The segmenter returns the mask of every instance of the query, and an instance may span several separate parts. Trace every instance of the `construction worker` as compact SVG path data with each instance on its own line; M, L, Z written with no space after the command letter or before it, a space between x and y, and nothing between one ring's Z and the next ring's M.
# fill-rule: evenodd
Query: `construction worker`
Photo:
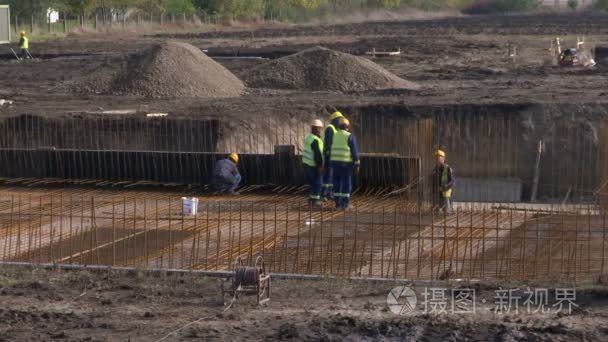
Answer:
M331 114L330 118L330 122L325 129L323 138L324 144L324 156L326 161L329 161L329 155L330 153L334 135L337 131L338 124L340 119L344 117L342 113L338 111L336 111ZM322 196L324 200L332 199L333 195L333 171L330 164L328 165L323 176L323 187Z
M340 118L338 126L338 130L334 134L329 158L330 162L330 166L333 170L334 200L335 198L336 208L347 209L351 208L350 203L350 199L352 188L352 180L353 174L358 175L360 167L360 161L357 143L355 136L349 132L350 126L350 122L345 118Z
M310 189L309 194L309 201L311 205L316 206L321 205L321 194L323 181L324 167L324 155L323 157L324 144L321 135L323 128L323 124L321 120L314 120L311 125L311 133L306 136L304 144L303 156L302 159L309 182Z
M454 183L454 171L446 162L446 152L442 149L438 149L435 154L436 160L436 164L432 174L432 186L434 207L449 213L452 211L451 197Z
M217 193L227 193L233 195L239 195L236 191L241 181L241 176L238 170L237 165L240 157L236 153L232 153L225 159L219 160L214 167L212 175L211 184Z
M28 49L29 49L29 40L27 36L25 31L21 31L20 36L21 37L18 46L20 50L20 58L23 59L27 59L32 58L29 56L31 56Z

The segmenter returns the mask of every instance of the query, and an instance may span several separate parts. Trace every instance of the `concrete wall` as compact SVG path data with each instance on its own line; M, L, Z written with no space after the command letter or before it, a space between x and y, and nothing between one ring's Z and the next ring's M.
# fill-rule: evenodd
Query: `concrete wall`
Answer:
M522 191L522 182L518 179L480 179L461 177L456 180L455 189L453 195L453 200L457 202L507 202L512 203L521 201Z

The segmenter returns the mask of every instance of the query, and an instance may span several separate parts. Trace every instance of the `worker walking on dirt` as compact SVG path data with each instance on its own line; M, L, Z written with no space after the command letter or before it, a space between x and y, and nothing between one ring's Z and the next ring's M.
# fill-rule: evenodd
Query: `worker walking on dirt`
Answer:
M302 160L308 178L310 190L309 191L309 200L311 205L316 206L321 205L321 194L323 181L324 167L324 143L321 138L321 134L323 129L323 124L321 120L314 120L311 125L311 133L306 136L304 143L303 155Z
M23 59L29 59L31 55L30 56L29 49L29 40L27 36L25 31L21 31L20 36L21 37L18 46L20 50L20 58Z
M451 199L455 177L454 179L454 170L446 163L446 154L444 150L438 149L435 154L436 160L436 165L432 173L432 180L433 202L435 208L442 210L448 213L452 212L452 206Z
M349 131L350 127L350 122L345 118L340 118L338 126L338 130L334 134L329 158L330 162L330 166L333 170L334 200L335 198L336 208L346 209L350 209L350 198L352 190L352 182L353 174L358 175L360 167L360 161L357 143L355 136Z
M239 156L235 153L231 153L228 158L219 160L214 167L212 175L211 184L217 193L228 193L232 195L239 195L236 191L242 179L237 167L237 164L239 160Z
M323 140L324 144L324 157L326 161L329 161L329 156L331 149L333 141L333 137L337 130L338 125L340 119L344 117L342 113L338 111L331 113L330 122L325 129L324 134ZM325 172L323 176L323 183L322 196L324 200L332 199L333 195L333 170L331 165L327 165Z

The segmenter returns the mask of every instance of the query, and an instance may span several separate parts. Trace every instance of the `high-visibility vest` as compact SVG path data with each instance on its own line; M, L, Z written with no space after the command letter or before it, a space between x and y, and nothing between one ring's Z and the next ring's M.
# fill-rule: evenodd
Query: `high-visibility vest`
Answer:
M24 49L29 49L29 39L26 37L22 37L23 41L21 45L20 44L19 48Z
M449 167L446 163L443 168L442 174L441 177L441 186L443 187L447 186L448 182L448 177ZM448 189L448 190L442 192L443 197L446 198L450 198L452 193L452 189Z
M325 129L326 132L328 129L332 130L332 131L334 134L334 136L337 131L336 127L332 124L329 124Z
M330 155L330 161L350 163L353 162L351 151L348 142L351 133L345 130L338 130L334 135L331 148Z
M321 166L316 164L314 157L314 152L311 146L314 141L317 141L323 159L322 151L324 147L323 142L321 138L314 134L310 133L305 138L302 160L304 164L313 167Z

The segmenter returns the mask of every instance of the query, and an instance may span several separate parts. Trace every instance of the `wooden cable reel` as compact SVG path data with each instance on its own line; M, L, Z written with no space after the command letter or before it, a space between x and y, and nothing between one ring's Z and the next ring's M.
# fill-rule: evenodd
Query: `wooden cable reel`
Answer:
M230 288L226 288L224 284L224 280L222 280L222 297L225 301L225 294L230 294L235 300L241 295L256 296L258 305L264 304L270 300L270 275L266 273L263 257L257 257L253 266L245 266L241 257L237 257L234 263Z

